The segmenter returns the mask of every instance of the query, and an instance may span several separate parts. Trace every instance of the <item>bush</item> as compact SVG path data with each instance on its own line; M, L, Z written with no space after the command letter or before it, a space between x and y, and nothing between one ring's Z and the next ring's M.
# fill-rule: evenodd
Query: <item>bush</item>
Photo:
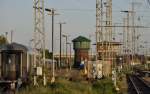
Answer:
M29 86L23 90L19 92L16 93L18 94L115 94L115 93L112 81L107 79L103 79L103 80L96 81L93 83L89 83L85 81L69 81L63 78L58 78L56 82L52 84L50 83L49 82L47 87L40 86L38 87Z

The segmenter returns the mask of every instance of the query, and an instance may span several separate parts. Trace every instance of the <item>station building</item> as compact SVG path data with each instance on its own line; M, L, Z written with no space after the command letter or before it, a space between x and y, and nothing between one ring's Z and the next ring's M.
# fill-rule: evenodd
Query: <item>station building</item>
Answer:
M119 42L112 42L102 41L104 42L99 42L97 43L97 47L98 57L97 58L100 62L101 64L102 62L102 71L104 76L108 76L111 75L113 66L115 66L116 62L116 58L119 54L121 50L121 45L123 45Z

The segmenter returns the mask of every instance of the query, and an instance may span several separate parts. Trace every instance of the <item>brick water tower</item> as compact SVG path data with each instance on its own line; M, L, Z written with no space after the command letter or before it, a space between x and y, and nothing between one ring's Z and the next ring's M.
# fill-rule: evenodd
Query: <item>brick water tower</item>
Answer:
M86 59L87 61L89 59L89 55L90 45L91 40L89 40L89 39L82 36L80 36L78 37L73 40L72 39L73 44L73 48L75 52L74 65L74 67L77 67L75 68L79 67L79 66L81 62L81 61Z

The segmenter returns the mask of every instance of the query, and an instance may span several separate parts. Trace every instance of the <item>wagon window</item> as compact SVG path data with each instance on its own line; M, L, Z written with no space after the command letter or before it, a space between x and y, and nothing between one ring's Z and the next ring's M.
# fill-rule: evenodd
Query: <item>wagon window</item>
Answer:
M10 57L9 56L8 63L10 64L12 62Z

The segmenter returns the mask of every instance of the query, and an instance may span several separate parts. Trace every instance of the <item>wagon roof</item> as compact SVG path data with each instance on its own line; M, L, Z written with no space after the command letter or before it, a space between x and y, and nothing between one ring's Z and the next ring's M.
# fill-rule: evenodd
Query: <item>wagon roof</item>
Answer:
M21 44L19 44L14 42L10 44L5 44L0 46L0 50L18 50L27 51L28 50L27 47Z

